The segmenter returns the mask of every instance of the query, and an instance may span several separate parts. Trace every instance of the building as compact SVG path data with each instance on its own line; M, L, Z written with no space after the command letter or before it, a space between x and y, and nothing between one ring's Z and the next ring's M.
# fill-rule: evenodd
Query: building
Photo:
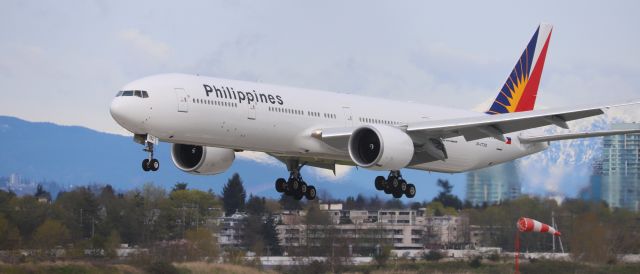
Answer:
M338 239L338 243L349 247L350 255L371 255L383 244L392 245L394 249L451 248L465 248L468 244L468 218L464 216L434 216L428 213L424 208L417 210L402 209L396 210L334 210L329 208L342 208L331 205L330 207L319 207L327 213L331 220L331 225L307 227L302 220L304 213L284 212L280 218L280 222L277 229L281 245L286 249L293 249L326 244L327 236Z
M590 180L590 185L583 197L588 197L592 200L601 200L606 202L611 208L624 208L636 211L640 210L640 134L629 134L623 135L605 136L603 140L602 157L594 166L593 174ZM634 123L616 124L611 127L615 130L630 129L640 129L640 124Z
M221 217L217 219L219 229L217 237L219 245L223 248L232 247L241 247L243 243L244 236L244 232L247 220L247 215L243 213L234 213L233 215L225 217Z
M475 206L479 206L485 204L498 204L503 201L518 198L521 194L521 183L516 163L512 161L506 163L470 172L467 173L467 181L466 200L470 201Z

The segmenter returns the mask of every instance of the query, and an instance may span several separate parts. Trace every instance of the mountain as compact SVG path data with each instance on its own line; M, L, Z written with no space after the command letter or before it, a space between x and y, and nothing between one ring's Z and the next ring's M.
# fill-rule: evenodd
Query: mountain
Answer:
M135 189L148 181L170 189L176 182L187 182L189 187L206 190L211 189L217 193L221 193L222 187L234 172L240 173L248 192L262 196L279 197L273 185L276 178L289 176L285 166L267 155L256 158L244 156L238 157L230 169L224 173L213 176L203 176L184 173L173 166L170 156L170 144L162 143L156 147L156 156L162 164L158 172L143 172L141 168L141 160L146 157L141 145L134 143L131 137L98 132L87 128L75 126L62 126L50 123L30 122L7 116L0 116L0 177L18 173L23 179L27 178L33 181L54 181L63 186L72 186L94 184L111 184L115 189L126 190ZM372 182L374 177L385 173L345 168L342 176L337 177L327 176L327 172L311 168L304 168L303 173L304 178L316 187L321 198L327 194L336 198L342 198L360 193L371 196L377 195ZM464 192L463 175L434 174L425 172L407 171L404 176L416 184L418 189L417 200L430 199L438 192L435 182L438 178L448 179L455 184L454 193L461 196Z
M597 138L577 139L553 142L547 150L518 160L519 171L523 175L523 192L559 196L575 196L580 189L588 184L594 160L600 157L602 150L602 137ZM551 135L572 132L584 132L610 129L610 123L622 122L614 117L601 116L594 118L570 123L570 130L566 130L553 126L537 129L537 134Z

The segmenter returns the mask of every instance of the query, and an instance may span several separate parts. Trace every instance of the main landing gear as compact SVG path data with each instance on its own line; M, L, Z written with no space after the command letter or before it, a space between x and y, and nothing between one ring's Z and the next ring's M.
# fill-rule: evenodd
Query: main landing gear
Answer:
M416 193L416 189L414 184L407 183L403 178L399 170L395 171L390 171L390 173L386 179L382 176L377 176L375 179L375 186L378 191L383 191L387 194L391 194L395 198L401 198L403 194L408 198L413 198Z
M311 185L307 185L305 181L301 177L300 171L304 164L300 165L299 166L298 161L288 161L287 164L290 175L288 181L283 178L278 178L275 182L275 186L276 190L280 193L284 193L289 196L293 196L292 197L297 200L301 200L304 196L308 200L314 200L316 197L316 191L315 187Z
M156 171L159 169L160 165L158 160L154 158L153 159L154 149L154 142L147 137L147 138L144 142L145 147L143 150L149 154L148 158L144 159L142 162L142 169L145 171Z

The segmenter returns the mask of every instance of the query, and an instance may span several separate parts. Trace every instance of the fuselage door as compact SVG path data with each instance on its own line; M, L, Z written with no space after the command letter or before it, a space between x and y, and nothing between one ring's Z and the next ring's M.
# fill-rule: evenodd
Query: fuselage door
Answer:
M345 126L352 126L353 124L353 117L352 112L350 107L342 106L345 122Z
M257 107L255 102L253 103L251 103L248 107L248 116L247 116L249 120L255 120L256 118L256 107Z
M178 104L178 112L188 112L188 100L186 92L183 88L175 88L175 91Z

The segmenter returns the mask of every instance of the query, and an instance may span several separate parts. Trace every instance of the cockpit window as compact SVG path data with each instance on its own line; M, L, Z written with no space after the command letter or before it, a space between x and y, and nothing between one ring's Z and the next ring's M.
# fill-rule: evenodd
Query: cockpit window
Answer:
M119 91L116 96L116 97L123 96L134 96L144 98L148 98L149 96L147 92L148 91L140 90L128 90L124 91Z

